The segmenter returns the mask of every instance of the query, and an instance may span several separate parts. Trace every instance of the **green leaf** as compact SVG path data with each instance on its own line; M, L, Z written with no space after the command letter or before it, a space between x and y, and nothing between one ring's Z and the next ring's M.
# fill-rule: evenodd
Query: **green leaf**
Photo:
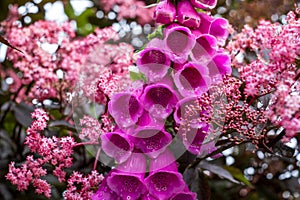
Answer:
M130 71L130 77L132 81L141 80L145 82L146 82L146 78L144 74L140 73L135 73L137 72Z
M64 9L65 13L68 17L70 19L75 19L76 17L74 9L71 4L69 0L68 2L64 4Z
M223 166L223 168L227 170L234 178L240 181L246 185L252 188L254 188L254 187L246 178L240 169L237 168L232 166Z
M88 8L80 14L76 19L77 24L78 32L80 35L84 35L84 36L89 34L93 32L95 27L91 24L90 25L89 19L90 17L95 16L95 9L93 8Z
M164 26L163 25L159 25L161 26L158 26L156 30L152 33L148 35L148 40L153 40L151 39L158 38L163 39L163 30Z

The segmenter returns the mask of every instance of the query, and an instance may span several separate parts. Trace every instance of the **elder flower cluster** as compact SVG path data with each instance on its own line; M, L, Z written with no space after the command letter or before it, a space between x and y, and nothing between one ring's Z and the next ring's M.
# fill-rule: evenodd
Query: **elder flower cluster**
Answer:
M300 20L293 11L287 14L286 24L282 25L278 23L271 24L271 22L262 20L256 29L254 29L246 25L241 33L234 35L226 48L231 51L233 65L238 71L238 76L245 85L244 93L246 97L252 99L250 105L256 103L259 110L252 112L260 112L259 118L269 119L272 123L278 127L283 127L285 130L285 139L288 140L297 134L300 130L300 106L299 87L300 89L299 78L300 32Z
M118 40L118 35L112 28L96 29L94 33L83 38L75 39L75 31L69 22L64 23L60 25L54 22L40 20L26 27L20 26L16 20L18 18L14 6L11 7L11 16L1 24L7 40L15 47L23 51L23 53L9 48L6 58L13 63L13 67L17 70L6 70L6 67L0 65L1 71L1 75L4 79L9 76L13 81L9 85L9 91L17 93L17 102L25 101L30 102L35 99L38 103L46 99L56 99L60 101L66 100L74 89L76 84L84 90L85 96L89 96L91 92L93 99L96 93L99 104L105 102L104 94L115 92L114 88L103 92L96 88L99 87L103 88L103 80L112 85L119 85L118 81L127 74L127 69L133 62L132 55L133 47L125 43L115 44L106 44L109 39ZM97 53L98 60L96 61L91 57L92 52ZM100 60L102 61L97 63L97 68L94 64ZM110 81L107 81L108 77L110 77ZM82 88L81 84L86 84Z
M145 76L145 80L124 91L114 94L108 104L108 110L117 125L114 131L101 135L102 149L109 156L115 159L117 165L104 179L92 200L109 199L196 199L196 195L189 190L177 168L175 157L169 147L173 137L178 136L187 150L194 154L199 155L204 151L202 147L203 142L210 130L209 118L211 106L204 99L211 86L218 84L226 74L231 74L230 59L222 47L228 35L227 28L228 22L222 18L214 18L206 11L199 13L196 9L208 9L215 6L216 1L180 1L176 4L168 0L159 2L154 12L155 21L164 25L161 37L156 37L150 41L144 49L139 52L137 63L138 70ZM173 131L167 130L167 125L170 121L178 128ZM146 175L146 170L149 170L149 175Z
M49 119L49 117L44 110L40 109L36 109L32 114L32 118L36 119L32 123L31 127L27 128L27 136L25 142L29 148L32 153L36 153L40 155L40 158L35 158L31 155L27 156L26 162L21 165L20 168L16 168L14 162L11 163L9 167L9 172L5 177L18 187L18 190L27 190L31 181L35 189L38 194L43 194L50 199L51 193L51 185L41 178L47 174L47 170L42 167L48 164L54 167L53 173L58 179L60 182L65 181L66 172L63 171L64 168L69 168L72 164L72 159L73 147L75 144L74 138L69 136L59 138L54 136L51 138L46 137L42 134L43 130L47 127L47 122Z

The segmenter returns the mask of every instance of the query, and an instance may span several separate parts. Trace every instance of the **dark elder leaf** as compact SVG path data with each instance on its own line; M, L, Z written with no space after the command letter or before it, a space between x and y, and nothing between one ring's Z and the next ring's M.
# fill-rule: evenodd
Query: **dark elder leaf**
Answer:
M236 180L235 180L231 173L222 167L214 164L212 164L206 161L201 161L203 162L200 162L198 166L203 169L205 169L217 175L222 178L228 179L230 181L236 183L240 183Z
M22 102L22 103L12 106L12 108L14 112L16 118L18 122L22 125L26 127L28 127L30 126L32 121L31 114L34 110L33 106L31 106L27 104Z
M13 197L7 186L7 185L1 183L0 186L0 198L3 199L13 199Z
M292 148L286 145L281 141L279 141L273 146L273 150L276 155L283 157L292 158L295 153L295 149Z
M196 193L197 195L197 199L205 200L209 200L211 197L211 193L210 188L204 174L197 168L187 168L183 174L183 177L184 179L191 191Z
M0 35L0 42L18 51L22 53L24 53L22 51L13 46L4 38Z

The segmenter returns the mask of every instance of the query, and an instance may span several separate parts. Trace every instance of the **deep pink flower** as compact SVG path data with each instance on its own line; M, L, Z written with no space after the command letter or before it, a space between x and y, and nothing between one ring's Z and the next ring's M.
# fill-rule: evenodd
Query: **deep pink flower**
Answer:
M140 71L141 72L146 75L148 81L153 82L159 81L160 80L167 74L168 70L170 67L171 63L170 59L166 53L161 50L161 48L152 47L148 47L141 51L139 59L137 61L137 65Z
M175 20L176 16L176 9L174 4L169 0L163 0L159 2L154 10L154 16L153 16L157 23L167 24L171 23Z
M188 55L195 44L195 37L187 27L176 25L178 24L172 24L166 28L164 32L165 37L164 40L164 44L165 48L171 59L175 62L179 62L181 63L186 61Z
M131 153L133 149L133 144L128 137L128 135L118 132L109 132L111 133L107 133L101 136L102 146L103 151L109 156L114 158L117 162L117 163L121 163L127 160L131 154Z
M196 155L198 155L202 153L202 146L205 138L209 129L209 125L205 123L203 123L195 127L194 126L186 127L180 127L178 133L182 139L184 145L188 151Z
M107 179L105 178L101 183L96 193L92 195L91 199L94 200L121 200L122 198L118 196L115 192L108 187L107 183ZM110 172L109 174L111 174Z
M205 92L209 89L210 83L211 81L209 76L207 67L194 62L189 62L183 66L181 70L177 71L174 76L174 80L175 84L178 89L178 90L182 96L189 96L200 95Z
M177 103L174 114L174 119L177 124L184 125L195 126L199 125L202 121L205 121L205 117L207 116L209 111L207 110L206 105L201 105L201 103L196 96L190 96L192 97L188 97L184 98Z
M196 7L202 9L212 9L216 6L217 2L217 0L191 0L191 3Z
M181 0L183 1L179 1L177 5L178 18L177 18L179 23L183 25L193 29L197 29L200 25L201 21L201 19L199 15L192 5L191 6L190 1L186 0Z
M117 124L121 129L124 128L128 128L128 127L133 125L137 122L139 117L141 116L143 112L143 108L141 104L137 98L133 93L127 92L121 92L114 95L113 96L108 104L108 108L109 112L112 116Z
M120 164L119 163L116 169L119 172L130 173L141 177L142 179L145 175L146 169L146 159L144 154L139 151L136 151L131 154L131 155L126 161Z
M152 195L148 193L148 194L143 195L141 198L141 200L159 200L153 196Z
M164 130L159 127L158 128L154 127L155 128L149 127L140 127L140 128L136 130L134 134L133 141L135 145L136 148L141 150L141 151L147 155L152 158L156 158L159 154L165 150L167 146L171 143L172 138L170 134Z
M211 22L215 19L212 16L204 12L200 12L199 14L201 18L201 23L199 29L194 30L193 33L196 31L196 33L199 33L195 35L198 36L202 34L208 34L209 32L209 28L210 30Z
M197 198L196 194L191 192L180 192L174 195L174 196L169 199L171 200L196 200Z
M150 194L157 198L162 200L166 200L172 196L174 192L175 193L181 190L184 186L184 182L180 173L176 172L168 171L158 171L150 175L145 179L145 183L147 184L149 191Z
M107 180L107 184L112 191L113 191L119 196L123 199L130 199L135 200L139 198L148 191L144 183L144 177L146 169L146 160L143 154L137 153L133 155L127 160L127 161L117 166L116 169L112 170L106 178Z
M150 194L157 198L158 199L162 200L166 200L170 198L173 194L179 192L185 187L185 183L184 182L181 174L177 172L177 168L174 156L173 155L170 151L167 150L164 152L158 157L156 159L150 160L150 174L145 180L145 182L148 188Z
M215 55L214 56L208 64L209 74L210 77L215 77L219 78L227 74L231 74L232 70L231 65L231 61L230 56L224 53L219 53ZM212 79L213 81L213 78Z
M159 119L158 119L154 117L152 117L148 111L144 110L143 114L141 116L138 121L136 125L138 126L136 127L152 127L163 128L164 126L164 122L166 121Z
M152 116L159 119L166 119L172 112L178 100L177 96L174 90L167 85L158 83L154 84L152 84L147 86L144 91L139 101L143 102L144 107L150 114Z
M202 34L196 39L196 43L194 47L191 52L191 57L195 62L206 63L210 60L217 51L218 50L218 46L216 38L211 35L207 34Z
M107 179L107 185L119 196L123 198L121 199L128 199L137 200L141 195L146 193L147 191L145 184L144 184L142 179L138 176L134 175L130 173L112 172L110 176Z
M223 18L217 18L213 20L210 26L209 33L210 34L216 37L219 45L224 46L227 38L228 38L229 33L228 28L229 24L227 20Z

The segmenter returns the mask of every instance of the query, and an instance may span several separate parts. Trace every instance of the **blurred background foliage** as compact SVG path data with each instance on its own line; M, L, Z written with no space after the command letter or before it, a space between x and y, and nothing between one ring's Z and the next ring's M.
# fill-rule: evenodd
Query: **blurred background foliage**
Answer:
M195 170L184 172L186 177L196 177L197 182L188 182L204 199L213 199L232 200L237 199L250 200L300 199L300 181L299 177L300 169L300 139L299 135L290 142L289 147L278 142L274 145L275 153L271 154L262 149L257 151L250 145L244 144L230 148L223 152L225 156L218 159L201 162ZM117 6L106 13L101 7L101 0L65 0L61 1L51 0L0 0L0 22L7 17L9 6L15 4L19 5L20 22L25 26L42 19L53 19L53 14L60 13L59 8L63 8L64 15L55 16L57 21L70 19L76 28L78 37L82 37L92 32L97 27L113 26L118 32L123 41L130 43L137 49L141 47L146 42L147 34L151 33L154 23L138 24L135 19L117 20L118 10ZM21 124L31 119L29 114L33 109L25 105L19 105L14 107L12 112L5 113L5 120L1 123L0 140L0 199L45 199L34 194L32 190L16 193L16 188L6 181L4 176L7 172L8 163L12 156L21 160L24 155L24 145L16 142L20 139L12 136L17 132L23 132L28 124ZM295 4L299 4L300 0L219 0L218 5L211 13L227 18L234 28L239 31L246 23L255 27L260 19L268 19L274 22L284 23L287 12L295 9ZM80 149L75 154L75 165L83 171L92 166L93 158L80 157L85 149ZM59 183L52 177L47 177L48 180L52 180L56 194L52 194L54 199L60 199L65 185ZM1 94L1 112L0 118L4 115L5 108L4 102L9 101ZM145 5L150 5L156 2L155 0L147 0ZM78 10L80 3L85 2L83 6Z

